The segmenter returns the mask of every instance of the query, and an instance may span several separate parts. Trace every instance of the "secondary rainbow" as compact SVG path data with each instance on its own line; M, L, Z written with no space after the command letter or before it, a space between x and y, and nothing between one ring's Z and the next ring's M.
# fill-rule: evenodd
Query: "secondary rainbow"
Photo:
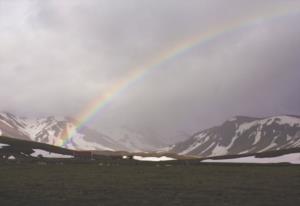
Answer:
M255 14L249 17L243 19L239 19L222 26L213 28L206 32L195 35L179 43L173 47L162 52L148 62L141 66L133 69L123 78L114 84L103 93L103 92L89 103L76 117L76 122L75 127L69 128L63 133L59 146L65 147L72 139L75 134L94 117L118 96L128 90L132 86L137 84L137 82L141 81L155 70L161 67L161 65L166 63L181 56L185 53L193 49L193 48L203 46L212 41L224 35L243 30L263 23L267 23L276 19L292 15L298 15L300 12L300 8L282 8L275 8L262 16Z

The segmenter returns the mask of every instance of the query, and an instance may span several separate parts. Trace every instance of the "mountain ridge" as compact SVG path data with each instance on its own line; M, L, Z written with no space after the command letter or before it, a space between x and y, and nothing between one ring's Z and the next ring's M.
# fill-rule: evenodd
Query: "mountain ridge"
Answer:
M76 119L69 117L59 117L51 116L39 118L32 118L20 117L8 112L0 112L0 134L13 137L20 139L34 141L59 146L63 145L63 137L71 133L76 126ZM144 136L136 132L126 131L126 134L117 134L120 136L110 136L99 132L89 127L82 126L79 131L75 130L72 138L63 146L70 149L89 150L124 150L137 152L139 151L150 150L154 148L154 146L149 145ZM118 140L122 138L122 135L126 135L127 138L122 141Z
M256 152L260 152L277 149L278 150L287 148L298 147L300 146L300 118L296 115L281 115L277 116L263 118L259 118L243 116L237 116L226 121L221 125L213 127L197 132L188 139L173 145L171 147L168 151L178 153L184 155L194 155L204 157L223 155L238 154Z

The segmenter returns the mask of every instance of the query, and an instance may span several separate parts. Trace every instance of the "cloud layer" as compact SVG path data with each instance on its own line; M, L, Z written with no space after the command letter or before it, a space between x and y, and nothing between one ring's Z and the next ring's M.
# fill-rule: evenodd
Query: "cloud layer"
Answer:
M11 1L1 0L0 5L0 100L0 109L26 115L64 115L75 116L85 105L135 68L154 58L158 54L194 36L231 23L241 19L259 19L257 24L246 26L218 37L204 45L200 45L162 65L141 81L113 100L108 107L99 112L92 123L95 127L128 125L141 130L155 130L167 137L181 138L182 132L191 132L217 124L234 115L264 116L289 113L300 114L300 98L299 94L300 84L300 36L299 13L292 14L267 20L265 16L275 10L300 10L300 1L245 1L229 0L220 2L192 0L188 2L168 0L162 1L155 0L99 1L60 1L56 0L36 1Z

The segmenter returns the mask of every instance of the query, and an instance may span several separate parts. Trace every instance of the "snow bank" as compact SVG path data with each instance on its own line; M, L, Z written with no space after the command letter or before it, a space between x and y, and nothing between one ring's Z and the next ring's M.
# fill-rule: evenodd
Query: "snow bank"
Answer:
M12 155L7 158L10 160L15 160L16 158Z
M133 156L134 161L135 160L142 161L167 161L176 160L176 159L164 156L158 157L147 157L137 156Z
M210 159L204 160L202 162L221 163L256 163L260 164L277 163L283 163L300 164L300 153L291 153L293 154L288 154L276 157L261 158L257 158L253 156L237 158L232 159L214 160Z
M33 149L34 151L35 152L31 154L32 157L36 157L40 156L48 158L73 158L73 156L71 155L65 155L56 153L52 153L44 150L37 149Z
M0 143L0 149L1 149L6 146L10 146L7 144Z

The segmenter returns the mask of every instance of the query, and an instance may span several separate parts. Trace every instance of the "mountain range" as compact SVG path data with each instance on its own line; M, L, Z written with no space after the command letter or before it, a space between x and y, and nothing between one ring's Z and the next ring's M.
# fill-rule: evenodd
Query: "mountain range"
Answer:
M256 154L275 151L290 151L300 148L300 117L291 115L283 115L264 118L258 118L242 116L237 116L226 121L222 124L214 127L197 132L189 138L163 149L165 145L157 138L150 138L146 135L140 132L124 127L116 129L106 130L105 134L84 126L78 131L76 131L71 140L66 143L63 147L67 149L80 150L115 151L140 152L145 152L152 151L173 153L184 156L191 156L200 158L204 158L224 156L244 156L248 154ZM5 112L0 112L0 136L5 136L58 146L62 145L62 136L74 128L76 124L75 120L66 117L60 118L51 116L43 118L29 118L19 117L13 114Z
M183 155L190 155L204 158L209 157L229 155L248 154L282 150L300 147L300 117L289 115L284 115L280 116L277 116L265 118L255 118L242 116L238 116L224 122L222 125L210 128L196 133L186 140L173 145L169 149L169 151Z
M0 112L0 135L2 135L24 140L29 140L37 142L60 146L62 145L62 137L76 127L76 121L71 118L65 117L57 117L51 116L43 118L32 118L20 117L8 112ZM75 132L70 140L63 146L68 149L85 150L108 150L112 151L117 150L123 150L132 152L145 151L150 151L160 147L161 142L157 141L153 143L143 134L125 127L117 130L109 130L109 135L101 133L93 129L86 127L81 127L80 130Z

